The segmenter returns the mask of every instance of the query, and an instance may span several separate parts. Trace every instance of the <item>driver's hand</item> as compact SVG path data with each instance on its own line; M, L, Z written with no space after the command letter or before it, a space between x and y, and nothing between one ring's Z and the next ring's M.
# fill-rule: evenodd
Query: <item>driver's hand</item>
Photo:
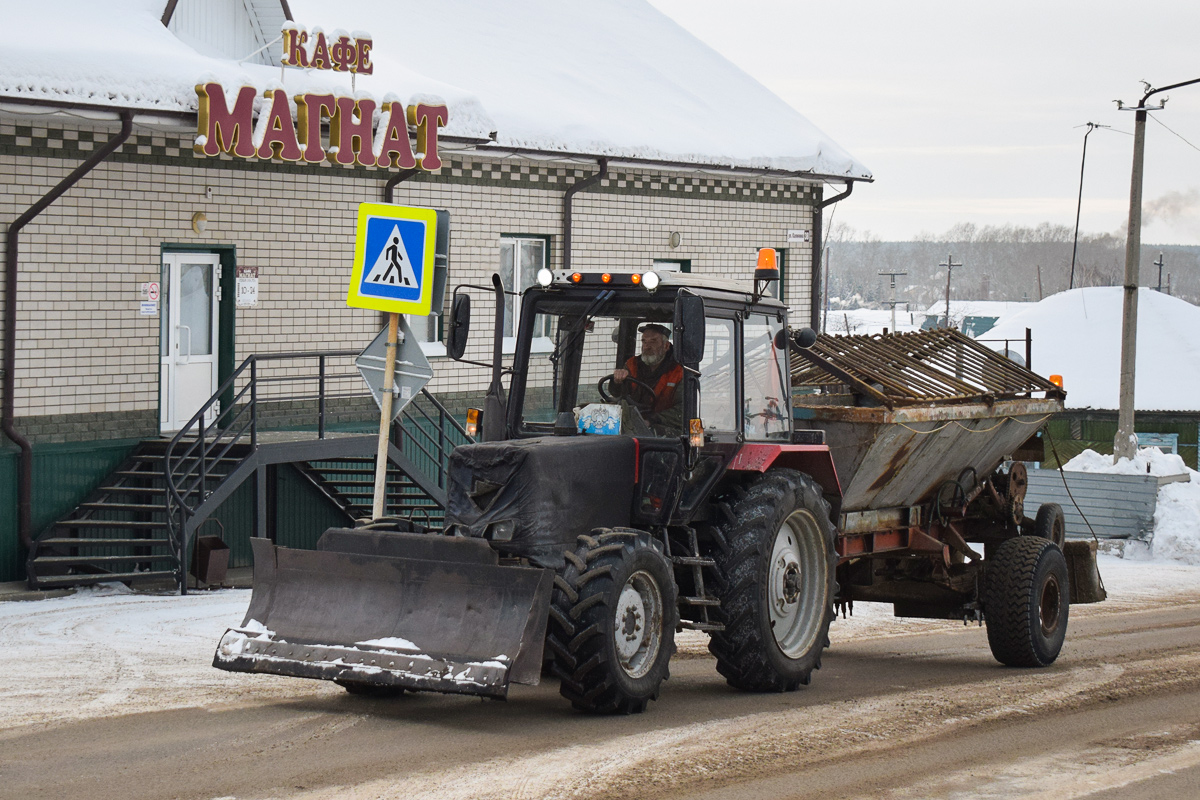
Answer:
M620 368L614 370L613 375L613 381L616 383L622 383L630 374L628 370Z

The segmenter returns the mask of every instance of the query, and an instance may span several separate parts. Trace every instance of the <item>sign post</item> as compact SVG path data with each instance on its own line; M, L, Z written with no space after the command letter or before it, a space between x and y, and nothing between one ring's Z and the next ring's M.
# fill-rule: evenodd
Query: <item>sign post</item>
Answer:
M388 314L388 330L380 399L381 413L374 482L373 519L385 516L387 457L394 396L394 383L400 313L427 316L431 311L434 277L434 262L437 216L436 210L374 203L364 203L359 206L354 263L347 298L348 306L384 311Z

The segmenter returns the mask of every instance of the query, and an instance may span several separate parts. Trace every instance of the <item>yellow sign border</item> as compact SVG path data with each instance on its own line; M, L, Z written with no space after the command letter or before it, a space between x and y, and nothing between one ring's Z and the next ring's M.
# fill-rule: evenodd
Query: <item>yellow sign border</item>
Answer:
M437 223L437 213L436 209L380 203L361 203L358 210L354 259L346 302L348 306L394 313L428 316L431 312L434 278ZM359 290L365 266L366 235L367 221L371 218L382 218L398 220L423 222L426 226L426 233L421 274L422 280L419 300L407 301L384 298L361 294Z

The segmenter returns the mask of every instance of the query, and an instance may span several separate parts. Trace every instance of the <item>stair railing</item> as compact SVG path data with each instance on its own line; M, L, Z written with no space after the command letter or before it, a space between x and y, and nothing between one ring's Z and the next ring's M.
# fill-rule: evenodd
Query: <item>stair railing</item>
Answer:
M172 439L165 449L163 466L167 491L165 500L168 529L176 559L175 567L178 585L186 592L185 564L189 542L188 522L216 487L212 481L222 478L251 456L258 447L264 403L316 403L316 438L326 439L329 400L369 396L356 370L351 369L331 374L329 368L330 360L355 358L359 350L250 354ZM233 448L247 444L250 451L237 459ZM281 417L282 421L302 424L303 417ZM221 407L221 397L232 394L232 401ZM227 464L231 469L219 470L221 463Z

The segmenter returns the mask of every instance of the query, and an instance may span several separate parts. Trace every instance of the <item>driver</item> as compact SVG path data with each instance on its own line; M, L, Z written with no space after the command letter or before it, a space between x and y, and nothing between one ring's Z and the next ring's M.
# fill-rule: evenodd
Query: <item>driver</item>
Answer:
M667 326L651 322L640 328L642 350L640 355L628 358L624 368L615 369L612 377L615 393L629 395L631 387L623 384L626 378L634 378L654 388L654 398L649 408L647 421L657 427L679 428L682 423L682 393L676 391L682 383L684 374L681 365L675 360L669 338L671 331ZM633 388L634 394L640 390Z

